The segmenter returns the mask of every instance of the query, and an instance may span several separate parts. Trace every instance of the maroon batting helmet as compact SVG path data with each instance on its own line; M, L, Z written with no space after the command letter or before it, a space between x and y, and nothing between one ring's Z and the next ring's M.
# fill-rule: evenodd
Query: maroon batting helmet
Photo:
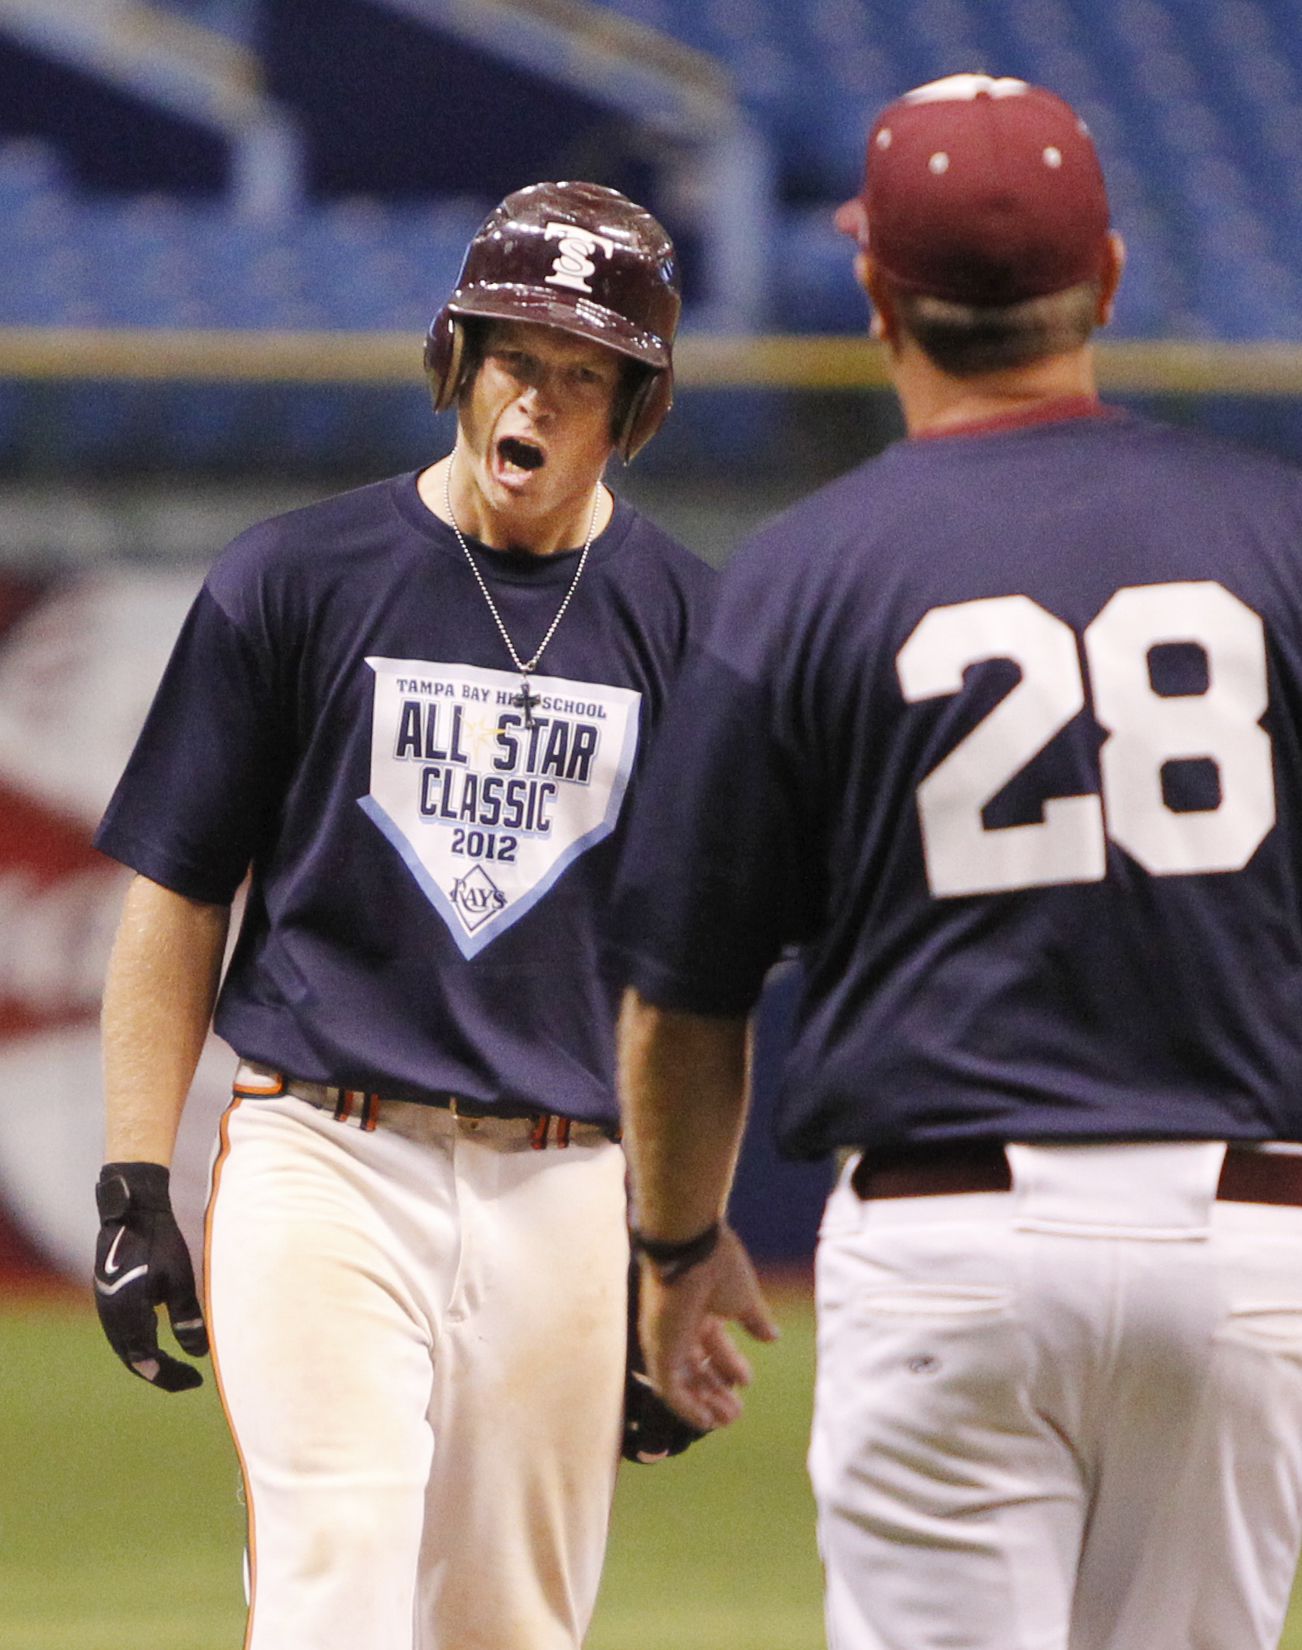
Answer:
M621 402L613 441L626 463L655 434L672 404L672 344L682 304L674 243L654 216L613 189L589 182L540 183L512 193L489 215L469 244L456 289L429 326L424 356L437 411L453 403L466 368L464 318L501 319L542 324L600 343L643 367L632 393Z

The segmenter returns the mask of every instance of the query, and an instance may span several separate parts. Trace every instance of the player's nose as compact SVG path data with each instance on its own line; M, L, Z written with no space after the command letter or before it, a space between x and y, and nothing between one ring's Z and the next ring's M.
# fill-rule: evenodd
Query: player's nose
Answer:
M540 368L524 388L519 398L520 403L534 419L552 416L556 410L556 397L557 375L545 368Z

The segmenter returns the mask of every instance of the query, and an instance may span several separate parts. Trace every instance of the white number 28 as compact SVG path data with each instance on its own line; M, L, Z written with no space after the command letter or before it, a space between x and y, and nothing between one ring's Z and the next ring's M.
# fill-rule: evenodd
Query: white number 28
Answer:
M1259 723L1268 706L1265 634L1260 616L1216 581L1126 587L1116 592L1083 634L1095 715L1106 735L1101 752L1101 797L1090 794L1045 799L1040 823L987 828L982 809L1086 704L1086 692L1075 635L1068 625L1023 595L987 598L929 610L896 656L897 673L905 699L916 702L960 691L966 668L990 660L1009 660L1022 672L1017 684L920 783L917 798L929 887L940 898L1103 879L1109 836L1152 874L1227 872L1243 867L1276 821L1271 741ZM1204 653L1208 681L1203 692L1163 696L1152 685L1149 656L1154 646L1191 642ZM1162 769L1166 763L1195 758L1215 764L1221 792L1216 807L1176 811L1163 798Z

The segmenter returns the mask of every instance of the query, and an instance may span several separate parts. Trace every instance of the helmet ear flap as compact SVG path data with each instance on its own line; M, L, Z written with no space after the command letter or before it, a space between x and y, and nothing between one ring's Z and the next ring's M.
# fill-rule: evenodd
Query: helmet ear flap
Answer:
M436 413L445 410L455 399L464 364L465 344L465 328L446 306L432 321L426 339L424 360Z
M673 374L666 370L647 370L628 397L624 413L615 437L615 446L625 464L629 464L641 449L658 431L673 402Z

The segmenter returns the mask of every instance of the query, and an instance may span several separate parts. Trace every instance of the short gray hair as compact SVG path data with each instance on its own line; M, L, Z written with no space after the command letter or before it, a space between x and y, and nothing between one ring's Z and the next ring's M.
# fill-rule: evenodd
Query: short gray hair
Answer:
M1055 293L1004 306L974 306L894 289L892 293L900 324L936 366L959 378L1020 366L1077 348L1086 343L1097 323L1100 285L1092 280Z

